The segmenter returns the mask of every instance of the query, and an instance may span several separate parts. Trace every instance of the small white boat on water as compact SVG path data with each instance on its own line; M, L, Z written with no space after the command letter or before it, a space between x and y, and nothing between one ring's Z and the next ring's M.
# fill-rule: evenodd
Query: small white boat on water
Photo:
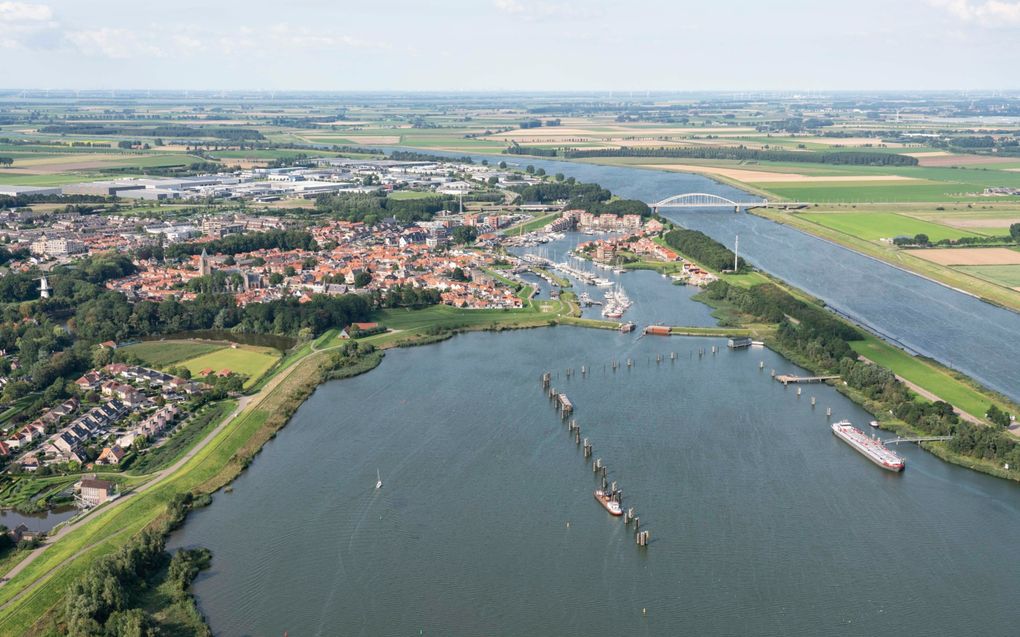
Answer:
M383 485L383 483L381 479L381 474L378 468L377 469L377 482L375 487L376 489L380 489Z

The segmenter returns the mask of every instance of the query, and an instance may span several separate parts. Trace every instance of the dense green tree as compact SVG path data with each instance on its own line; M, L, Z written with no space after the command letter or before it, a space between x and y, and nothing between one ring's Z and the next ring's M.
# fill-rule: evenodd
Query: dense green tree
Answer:
M473 226L457 226L452 233L452 237L455 242L459 244L467 244L472 243L477 239L478 233L477 228Z

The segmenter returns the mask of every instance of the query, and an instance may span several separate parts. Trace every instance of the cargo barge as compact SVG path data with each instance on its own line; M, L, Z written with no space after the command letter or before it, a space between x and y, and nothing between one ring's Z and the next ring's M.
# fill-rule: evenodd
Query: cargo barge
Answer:
M857 451L877 465L889 471L898 472L904 469L905 461L885 446L881 440L868 437L864 432L854 427L849 421L845 420L831 424L833 433Z

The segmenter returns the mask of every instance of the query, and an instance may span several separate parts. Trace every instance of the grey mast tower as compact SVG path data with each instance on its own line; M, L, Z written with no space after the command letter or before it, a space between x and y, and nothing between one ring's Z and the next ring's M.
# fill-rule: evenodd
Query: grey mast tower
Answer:
M48 284L48 280L45 275L40 278L40 298L45 299L50 298L50 288Z

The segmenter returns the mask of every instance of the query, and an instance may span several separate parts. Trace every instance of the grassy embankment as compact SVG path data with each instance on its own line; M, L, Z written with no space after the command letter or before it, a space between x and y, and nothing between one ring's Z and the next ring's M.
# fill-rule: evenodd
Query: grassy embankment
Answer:
M996 305L1020 312L1020 293L1010 288L954 268L938 264L915 256L890 244L882 244L855 236L828 226L813 222L810 218L773 209L755 209L753 213L787 225L920 275L959 290L965 291Z
M151 489L135 495L128 495L116 505L98 510L83 524L51 546L0 590L0 634L23 634L54 608L68 585L96 557L108 554L126 543L139 532L159 519L173 494L189 491L199 494L212 493L228 483L247 466L266 441L270 439L318 384L330 374L328 352L309 352L280 373L277 383L253 398L248 408L170 477ZM372 367L355 369L359 373Z
M537 216L527 221L510 227L504 230L503 235L510 236L532 232L548 225L560 217L561 213L558 212L546 215Z
M948 402L971 416L983 420L985 413L992 404L1008 412L1020 414L1020 409L1005 398L989 390L983 389L973 381L933 361L911 355L893 346L870 334L866 334L864 340L851 342L851 347L860 355L875 363L885 367L897 375Z

